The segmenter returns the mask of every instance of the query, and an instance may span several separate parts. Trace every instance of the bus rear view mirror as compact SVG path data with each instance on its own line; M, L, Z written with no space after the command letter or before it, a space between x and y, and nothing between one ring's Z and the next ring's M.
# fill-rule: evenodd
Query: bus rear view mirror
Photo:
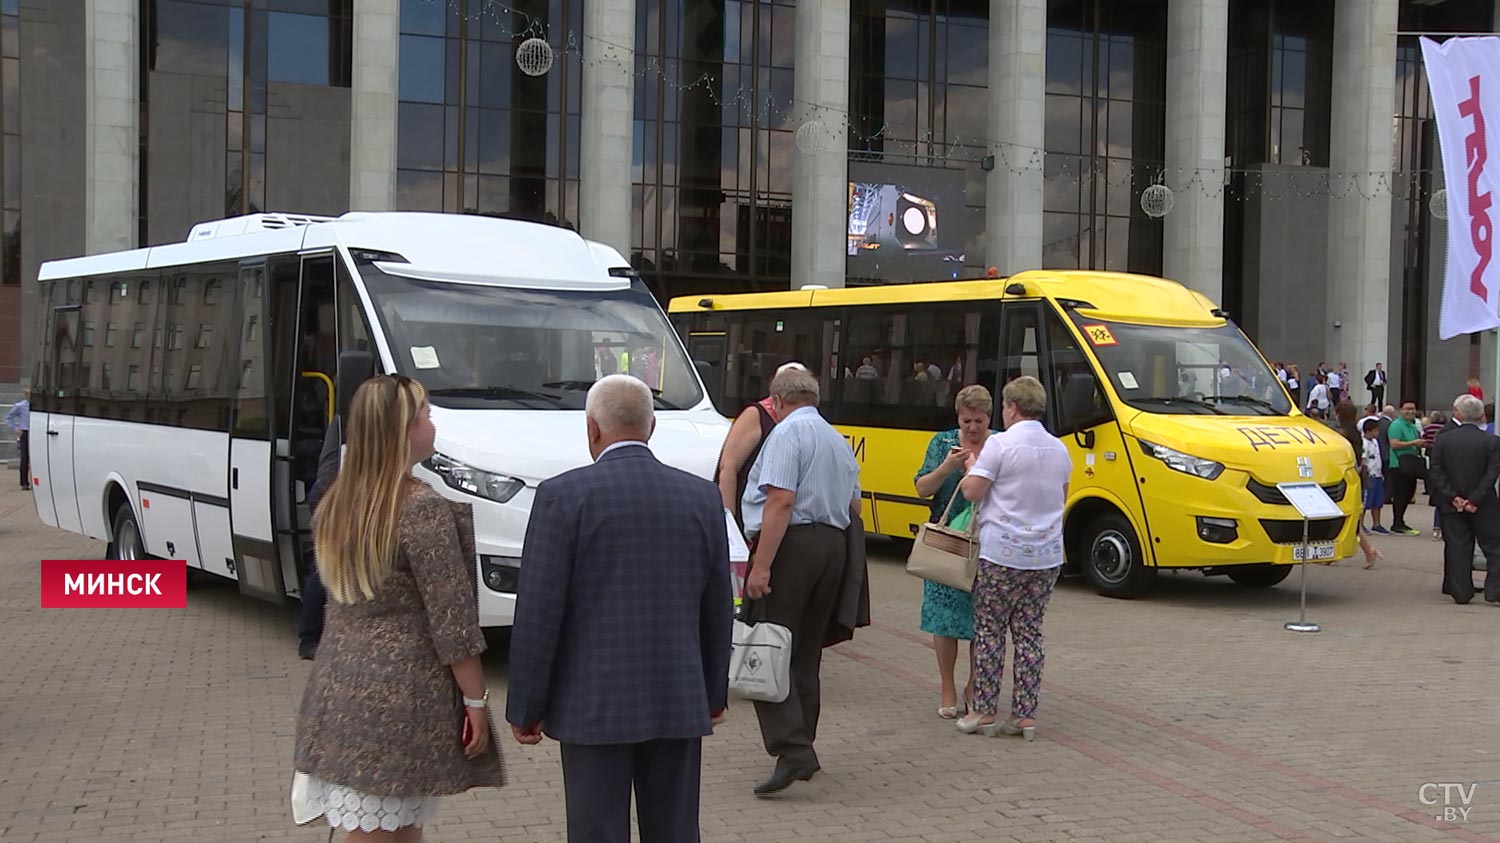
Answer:
M348 408L354 394L360 385L374 376L374 357L369 351L351 350L339 353L337 371L338 378L337 387L337 409L341 422L347 419Z

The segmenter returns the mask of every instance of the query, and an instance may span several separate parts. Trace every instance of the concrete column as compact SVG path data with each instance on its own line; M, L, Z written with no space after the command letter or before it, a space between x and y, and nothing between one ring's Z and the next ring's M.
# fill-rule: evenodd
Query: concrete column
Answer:
M631 241L633 139L636 13L634 0L589 0L584 20L582 76L579 225L582 236L611 246L628 258L634 245Z
M1222 303L1223 243L1223 164L1225 144L1228 32L1228 0L1169 0L1167 83L1166 92L1166 183L1175 193L1174 209L1164 218L1164 275Z
M138 24L136 0L87 0L85 7L86 90L85 95L85 248L89 254L130 249L136 245L139 213L139 167Z
M986 182L986 263L1005 275L1042 267L1043 172L1045 67L1047 0L990 0L988 85L989 97L988 130L994 163Z
M839 288L845 286L848 207L848 97L850 20L850 0L824 0L797 3L795 25L795 66L794 93L800 119L793 164L791 285L794 289L809 283Z
M349 208L356 211L387 211L396 209L397 114L400 17L400 0L356 0L354 6L352 64L352 92Z
M1331 127L1328 277L1328 362L1347 362L1351 371L1364 372L1379 360L1396 376L1388 335L1392 206L1390 192L1393 144L1391 127L1395 72L1397 0L1336 0L1335 13ZM1402 385L1393 376L1387 394L1398 398Z

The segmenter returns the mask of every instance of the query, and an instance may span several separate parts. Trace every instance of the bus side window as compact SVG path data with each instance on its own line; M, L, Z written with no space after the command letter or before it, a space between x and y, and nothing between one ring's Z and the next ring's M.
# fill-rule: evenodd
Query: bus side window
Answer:
M1112 412L1099 387L1094 370L1073 334L1050 307L1046 315L1051 382L1043 384L1048 388L1053 431L1056 436L1066 436L1098 425L1111 419Z
M825 346L825 317L818 313L763 310L738 313L728 325L725 381L723 403L727 415L734 415L750 404L766 397L777 368L788 362L800 362L815 374L826 393L825 403L831 403L830 380L819 370L830 352Z

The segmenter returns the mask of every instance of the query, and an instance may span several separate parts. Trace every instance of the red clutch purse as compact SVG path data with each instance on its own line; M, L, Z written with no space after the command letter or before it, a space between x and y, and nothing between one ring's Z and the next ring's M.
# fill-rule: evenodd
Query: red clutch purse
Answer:
M466 712L462 716L461 741L461 746L466 747L473 740L473 733L472 724Z

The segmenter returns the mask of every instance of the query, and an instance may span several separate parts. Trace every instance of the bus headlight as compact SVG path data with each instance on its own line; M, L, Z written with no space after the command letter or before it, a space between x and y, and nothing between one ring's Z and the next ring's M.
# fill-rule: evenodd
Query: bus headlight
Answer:
M435 453L421 463L427 468L440 476L449 487L473 495L483 497L501 503L506 503L516 495L525 485L524 481L510 476L489 472L474 468L441 454Z
M1222 463L1189 455L1173 449L1151 443L1141 438L1140 445L1146 454L1162 461L1171 469L1210 480L1217 478L1225 468Z

